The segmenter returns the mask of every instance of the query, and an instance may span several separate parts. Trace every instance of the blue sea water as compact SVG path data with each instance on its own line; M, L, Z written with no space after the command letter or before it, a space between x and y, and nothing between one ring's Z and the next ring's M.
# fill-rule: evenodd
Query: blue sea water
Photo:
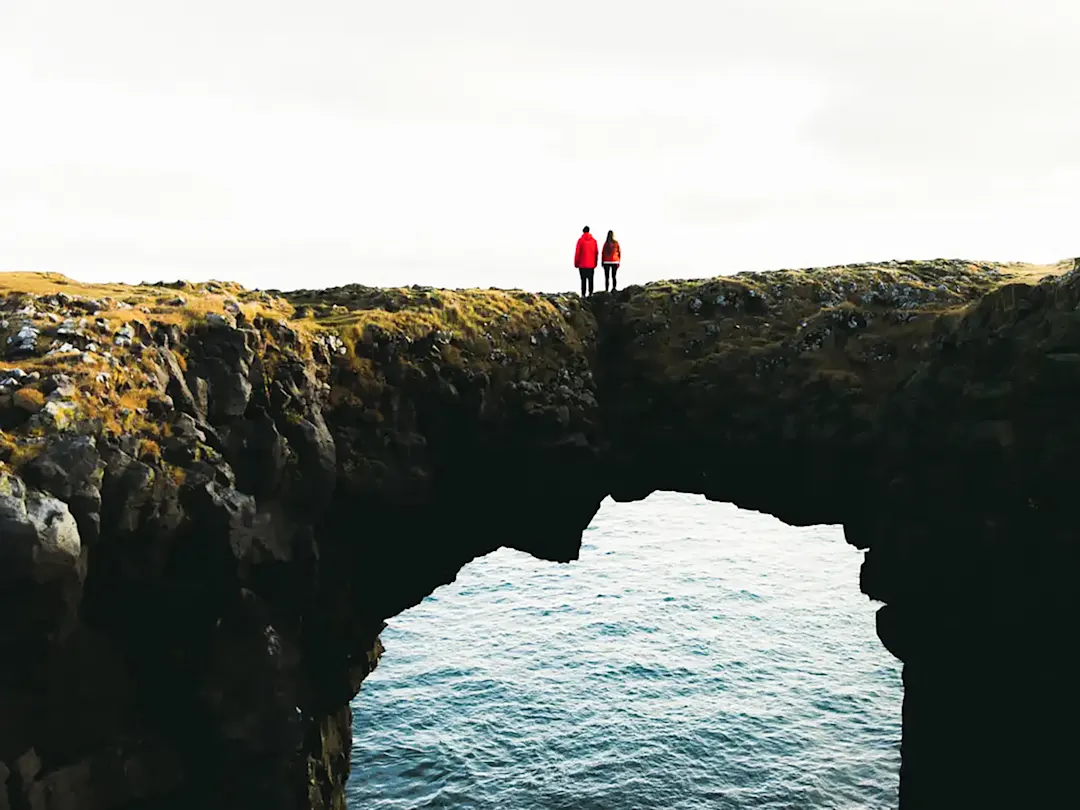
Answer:
M686 495L658 493L637 504L605 503L584 536L580 560L568 565L543 562L507 548L469 564L453 582L389 623L383 635L386 654L353 703L355 740L347 806L360 810L443 808L486 810L677 810L703 808L893 808L897 802L901 708L900 666L874 636L874 605L857 590L861 553L845 543L839 526L793 528L764 515Z

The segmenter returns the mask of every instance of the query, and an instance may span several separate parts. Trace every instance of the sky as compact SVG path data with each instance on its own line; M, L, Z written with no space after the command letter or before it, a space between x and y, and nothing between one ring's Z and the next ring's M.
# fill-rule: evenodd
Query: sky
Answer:
M584 224L600 237L613 228L622 246L621 283L908 257L1052 261L1080 254L1080 89L1075 42L1080 41L1080 2L1061 0L551 0L533 4L501 0L186 0L180 4L131 0L0 0L0 270L53 271L87 281L234 280L252 287L289 289L349 283L574 290L573 248Z

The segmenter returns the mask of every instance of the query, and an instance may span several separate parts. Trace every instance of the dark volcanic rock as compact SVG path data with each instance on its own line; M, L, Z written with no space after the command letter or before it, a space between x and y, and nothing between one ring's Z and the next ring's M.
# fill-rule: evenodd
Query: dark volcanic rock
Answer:
M18 358L0 376L0 809L266 808L343 810L351 737L349 702L380 657L383 622L452 579L467 561L505 545L557 562L576 559L583 531L604 498L639 499L658 489L698 493L776 515L791 524L843 523L849 543L866 550L860 588L881 603L877 633L905 666L902 803L905 808L1064 805L1072 796L1066 775L1078 746L1056 732L1075 717L1068 639L1079 613L1074 582L1080 562L1071 509L1080 444L1072 403L1080 387L1080 279L1058 267L1039 285L1025 282L1048 269L938 261L781 272L633 287L591 300L508 291L378 290L359 285L283 297L222 284L130 288L129 296L66 282L62 293L39 295L42 279L18 275L0 285L5 352ZM93 333L109 350L41 357L59 331L82 346Z
M60 435L50 439L41 450L19 470L23 480L30 486L53 494L68 506L77 523L82 544L92 545L97 539L100 531L101 485L104 467L92 437L76 435Z

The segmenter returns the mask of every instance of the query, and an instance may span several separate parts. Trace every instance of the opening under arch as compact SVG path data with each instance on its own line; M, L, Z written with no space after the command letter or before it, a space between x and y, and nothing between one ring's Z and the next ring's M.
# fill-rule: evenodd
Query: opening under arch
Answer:
M354 701L353 777L347 789L348 806L369 810L450 807L538 809L585 808L808 807L884 808L896 806L902 695L899 662L882 647L874 631L874 605L857 589L861 554L845 542L841 526L792 527L766 515L696 496L664 492L632 504L606 500L583 537L581 559L568 565L543 561L507 548L476 560L419 605L392 619L382 636L389 653Z

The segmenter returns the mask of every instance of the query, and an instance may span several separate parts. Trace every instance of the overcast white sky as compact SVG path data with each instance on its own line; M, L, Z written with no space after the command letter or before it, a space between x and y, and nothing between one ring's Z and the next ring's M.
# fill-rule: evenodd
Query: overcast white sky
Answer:
M623 282L890 258L951 257L1051 261L1080 253L1080 4L1074 0L464 0L183 0L0 0L0 270L49 270L91 280L233 279L251 286L289 288L351 282L574 289L573 245L585 223L599 234L614 227L624 249Z

